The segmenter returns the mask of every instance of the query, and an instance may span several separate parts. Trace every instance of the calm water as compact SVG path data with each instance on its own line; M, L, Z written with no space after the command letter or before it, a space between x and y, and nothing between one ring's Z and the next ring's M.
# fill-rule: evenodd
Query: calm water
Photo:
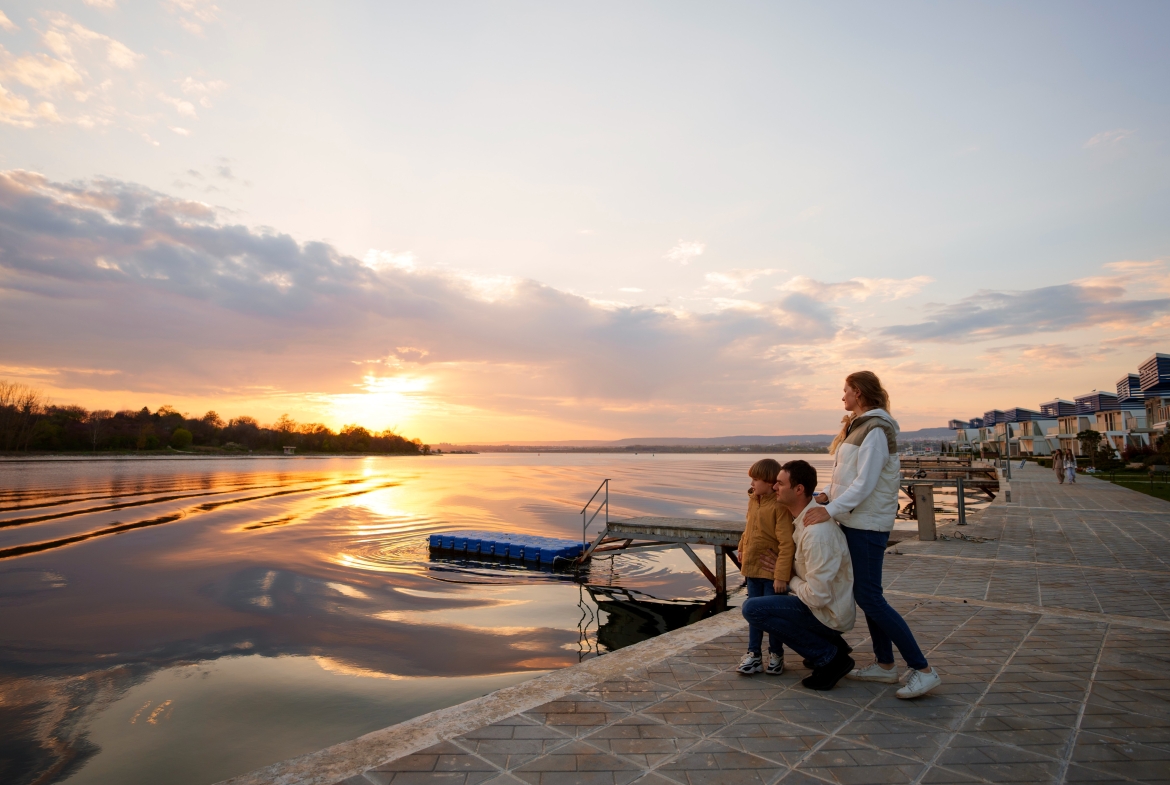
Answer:
M580 538L582 505L604 477L611 478L611 516L656 515L720 519L741 518L746 507L747 468L759 455L487 455L404 458L83 461L0 463L0 783L157 783L203 785L490 692L700 617L711 609L712 588L684 556L673 550L596 561L578 583L570 573L431 559L425 535L451 528L491 529ZM829 458L805 455L827 476Z

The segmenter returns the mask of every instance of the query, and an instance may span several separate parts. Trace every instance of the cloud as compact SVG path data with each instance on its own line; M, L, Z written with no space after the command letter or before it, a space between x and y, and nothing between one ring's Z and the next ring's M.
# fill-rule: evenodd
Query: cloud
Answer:
M414 254L410 252L380 251L376 249L369 249L363 259L363 263L372 270L379 270L389 268L396 268L408 270L414 269L417 260Z
M0 11L0 30L7 32L15 32L20 29L13 23L10 20L3 11Z
M113 77L134 68L143 57L116 39L83 26L65 13L45 10L42 14L47 27L32 41L34 48L37 43L47 51L30 51L14 54L0 46L0 81L5 84L0 99L0 122L25 128L35 128L47 123L69 123L85 128L111 125L118 121L128 121L138 131L149 119L119 111L114 103ZM43 100L8 91L16 83ZM139 83L128 87L137 96L144 86Z
M430 265L406 249L372 250L356 259L323 242L298 242L286 233L234 224L230 215L209 205L118 180L59 183L29 171L0 172L0 326L7 368L42 368L56 399L108 406L165 402L273 417L286 410L298 419L375 418L370 425L400 424L422 438L551 438L563 434L697 433L818 432L835 424L836 389L845 373L863 366L880 373L906 413L915 397L931 418L939 405L936 381L966 368L988 368L994 358L960 346L968 341L1099 324L1123 325L1129 335L1170 328L1170 301L1128 300L1118 277L1156 277L1159 267L1138 262L1110 266L1096 285L1076 283L1025 292L985 292L929 310L923 323L880 329L856 321L838 299L902 297L904 280L861 279L848 285L798 284L769 301L746 301L731 292L708 311L599 302L528 279L476 274ZM1059 379L1061 357L1075 351L1076 342L1055 340L1000 347L1000 356L1024 369L1046 367ZM730 271L742 281L759 271Z
M91 7L99 8L105 10L115 9L117 0L83 0L85 4Z
M1116 129L1098 133L1085 142L1083 146L1085 149L1099 145L1114 144L1119 142L1133 135L1134 131L1125 129Z
M64 86L80 84L83 80L81 74L70 64L43 54L24 56L4 63L0 68L0 78L11 79L40 92L53 92Z
M188 75L180 84L180 88L184 94L198 96L200 105L206 108L212 108L211 97L227 88L227 83L221 80L215 80L207 82L201 82Z
M1015 344L988 348L982 354L989 362L998 367L1009 367L1024 370L1029 368L1062 369L1083 365L1085 361L1085 354L1083 350L1066 344Z
M725 271L706 273L705 278L708 288L714 290L723 290L738 294L749 291L752 283L760 278L775 274L778 270L772 269L749 269L738 268Z
M29 100L20 95L11 93L0 84L0 122L19 127L28 128L36 127L40 121L59 122L60 119L53 104L48 102L42 102L34 108Z
M117 68L126 69L130 69L134 67L138 60L142 59L143 55L135 53L122 43L112 39L107 39L107 58L109 62Z
M858 301L863 301L873 297L883 300L897 300L917 293L934 279L927 276L918 276L906 279L878 278L853 278L847 281L834 283L824 283L805 276L797 276L777 287L781 291L798 292L823 302L827 302L848 298Z
M187 101L170 96L161 92L158 96L159 100L171 106L181 115L193 118L197 117L195 110L194 105Z
M164 6L172 13L179 17L180 24L189 32L196 35L202 35L205 25L217 21L219 9L215 4L206 0L168 0Z
M690 241L680 240L663 258L685 265L689 263L692 259L702 255L705 249L705 244L697 241Z
M936 306L931 318L920 323L891 326L882 330L885 335L908 340L970 342L1030 334L1080 329L1097 326L1123 327L1138 324L1170 310L1170 298L1135 300L1126 298L1126 289L1120 285L1089 285L1071 283L1017 292L983 290L950 305Z
M83 26L64 13L58 12L48 12L44 15L54 29L45 35L46 41L55 40L54 46L59 49L62 45L61 36L66 40L71 50L73 44L96 45L104 46L106 62L117 68L125 70L133 68L144 56L135 52L119 41L111 37L97 32ZM59 37L55 39L50 37L50 33L55 33Z
M1083 278L1073 282L1080 285L1090 287L1129 287L1140 286L1143 291L1152 292L1160 292L1170 294L1170 272L1165 261L1160 260L1124 260L1103 265L1108 274Z
M192 133L190 130L185 128L173 126L169 126L169 130L181 136L188 136Z
M794 368L788 349L799 344L802 352L832 339L837 328L831 308L797 293L769 303L736 304L709 314L620 304L603 304L529 280L440 269L419 264L409 252L374 250L359 261L321 242L298 243L287 235L225 223L212 207L111 179L65 185L30 172L0 173L0 330L21 347L7 362L29 366L52 356L54 367L117 369L118 374L84 382L116 389L150 389L160 384L213 394L261 389L303 396L332 396L372 388L368 381L404 375L426 380L425 393L440 411L525 411L525 416L592 423L645 420L649 409L675 419L724 410L730 401L744 409L793 406L797 396L780 394ZM411 354L386 361L395 347L412 347Z

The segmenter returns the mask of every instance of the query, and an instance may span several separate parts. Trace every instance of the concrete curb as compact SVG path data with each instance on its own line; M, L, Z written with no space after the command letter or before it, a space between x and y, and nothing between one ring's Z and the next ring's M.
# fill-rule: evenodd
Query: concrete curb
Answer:
M475 729L528 710L571 693L617 677L630 670L657 662L729 633L746 628L746 623L736 607L727 612L620 650L488 694L480 698L435 711L324 749L284 761L224 781L218 785L330 785Z

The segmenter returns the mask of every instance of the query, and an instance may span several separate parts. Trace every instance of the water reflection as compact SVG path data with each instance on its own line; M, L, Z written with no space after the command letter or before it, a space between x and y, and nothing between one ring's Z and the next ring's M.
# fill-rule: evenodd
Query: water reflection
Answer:
M669 550L597 560L581 575L500 562L431 558L426 535L444 529L484 529L569 537L579 536L581 498L610 476L613 517L644 515L739 518L743 514L746 469L754 456L565 456L483 455L420 458L4 463L0 506L0 783L120 783L129 782L207 783L352 737L659 633L710 612L711 587L683 555Z
M586 589L597 613L587 621L583 619L582 632L588 631L589 621L596 621L597 625L595 638L598 651L614 651L688 625L727 609L727 598L715 597L708 600L664 600L635 590L619 587L586 585ZM593 609L583 601L581 607L584 614L591 613Z

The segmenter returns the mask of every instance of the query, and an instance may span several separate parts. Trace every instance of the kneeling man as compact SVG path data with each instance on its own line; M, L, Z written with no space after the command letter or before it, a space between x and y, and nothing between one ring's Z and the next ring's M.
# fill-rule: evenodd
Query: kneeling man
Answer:
M777 502L788 509L794 518L795 561L786 593L748 599L741 608L749 624L768 631L774 641L781 642L802 655L814 670L802 683L807 687L816 690L829 690L855 666L841 633L853 629L856 615L853 593L853 571L846 540L838 525L802 526L805 512L815 505L812 497L817 483L817 470L804 460L795 460L782 465L775 487Z

